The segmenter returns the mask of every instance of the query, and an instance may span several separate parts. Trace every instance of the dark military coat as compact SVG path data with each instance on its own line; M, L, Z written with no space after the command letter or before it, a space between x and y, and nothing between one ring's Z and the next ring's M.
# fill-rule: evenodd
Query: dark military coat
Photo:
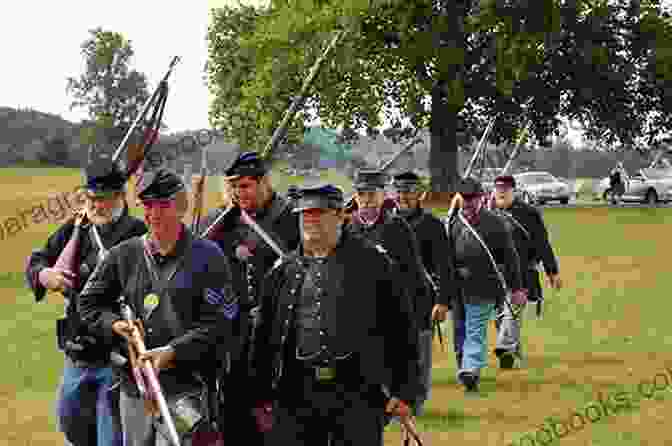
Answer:
M42 301L47 291L38 280L39 272L46 268L53 267L65 246L70 239L75 227L73 218L63 225L49 237L45 246L32 252L27 261L26 276L27 284L33 293L36 301ZM102 242L107 250L124 240L141 235L147 232L146 225L140 220L129 215L128 208L125 208L120 218L109 226L105 231L99 230ZM78 255L80 260L79 271L80 278L74 293L69 291L66 293L68 298L74 298L83 288L86 281L97 265L98 257L98 248L90 231L91 224L89 223L81 226L82 234Z
M454 287L452 267L446 255L446 251L448 248L448 240L445 227L441 220L421 208L419 208L409 213L400 215L404 217L414 231L417 239L423 264L425 268L437 285L439 290L438 296L436 296L436 303L447 305L449 304L451 297L455 295L456 291Z
M221 229L209 238L217 243L230 260L236 289L241 299L242 306L246 309L254 307L258 302L259 286L264 276L270 269L277 259L277 255L250 227L240 220L240 214L235 207L220 227ZM255 222L268 233L281 248L286 252L296 249L300 240L298 215L292 212L292 204L275 192L269 206L255 216ZM248 244L252 246L252 257L247 261L243 261L237 257L236 252L237 247L242 244ZM209 227L216 219L222 210L218 209L211 212L206 219L205 228Z
M327 277L316 285L320 288L326 335L323 342L340 353L351 352L358 362L362 374L367 384L387 386L393 395L412 402L416 395L418 354L417 333L408 300L403 290L403 278L394 272L393 262L384 252L367 241L344 231L342 238L334 254L326 259ZM255 345L256 352L255 367L257 373L256 396L258 400L271 400L283 393L283 383L292 381L291 365L296 363L295 311L306 275L306 266L296 251L293 256L274 268L264 284L261 322ZM290 381L283 381L283 376L287 376ZM288 389L295 392L301 389Z
M355 217L347 226L346 230L364 238L375 244L380 244L388 253L395 263L398 271L402 275L407 295L411 302L418 329L431 329L431 314L433 303L433 295L425 276L418 242L413 230L407 222L393 211L385 208L377 222L369 226L359 223ZM360 267L365 267L365 263L360 263Z
M496 303L504 297L504 291L490 258L480 243L463 223L457 213L449 222L449 247L447 254L455 268L455 275L462 299L469 304ZM479 224L472 225L489 249L509 289L514 290L521 289L523 285L519 259L510 230L501 218L486 210L481 210Z
M121 338L112 331L113 323L121 319L119 297L123 295L136 316L143 319L146 335L145 342L148 349L170 344L176 350L177 365L175 369L162 371L160 375L161 384L170 392L195 385L193 373L214 364L215 359L224 357L227 351L239 347L232 328L239 316L238 299L233 290L230 267L227 259L216 244L210 241L195 239L185 227L173 255L165 257L166 265L158 269L164 280L160 290L153 281L144 256L143 238L137 237L122 243L111 250L108 257L95 270L79 298L79 309L83 322L95 333L108 339L110 343L121 343ZM147 303L147 296L153 293L159 296L159 303ZM136 387L125 381L125 389L135 395ZM172 279L164 281L171 276L165 270L173 268L174 273Z
M537 265L541 262L546 272L550 274L557 274L559 270L558 262L550 243L548 234L540 210L516 198L509 209L503 210L505 219L516 228L514 235L518 238L516 242L521 260L521 269L526 279L525 285L530 291L530 299L535 300L541 297L541 287L539 281ZM524 227L524 231L519 228Z
M63 293L66 300L65 310L67 318L59 321L61 328L56 327L63 337L59 342L74 338L78 335L91 335L79 324L79 318L75 311L78 293L83 289L86 282L98 263L98 248L91 231L91 223L82 225L78 255L79 276L74 290L67 290ZM39 281L39 272L46 268L53 267L72 235L75 227L73 219L63 225L49 237L45 246L32 252L28 259L25 272L27 284L33 293L37 303L43 299L47 291ZM144 222L129 215L127 206L118 220L98 231L104 246L108 250L125 240L145 234L147 230ZM105 360L109 358L109 350L106 354L103 346L97 345L98 354L89 348L84 356L92 360Z

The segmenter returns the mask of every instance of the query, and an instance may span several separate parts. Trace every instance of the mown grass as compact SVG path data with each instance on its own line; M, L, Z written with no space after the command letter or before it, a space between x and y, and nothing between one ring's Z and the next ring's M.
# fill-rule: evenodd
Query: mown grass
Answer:
M672 250L672 242L666 230L672 219L672 210L668 208L648 209L618 208L571 209L550 208L543 211L560 260L565 287L559 293L546 289L546 311L543 320L527 319L525 331L528 362L528 369L506 373L498 371L493 357L483 377L481 399L467 399L456 382L450 322L444 324L447 351L443 352L435 345L432 398L428 404L426 414L417 421L429 444L507 445L519 439L527 432L533 432L550 417L564 419L597 399L599 393L610 394L626 390L636 392L637 384L672 366L671 342L668 319L672 309L668 293L672 283L666 254ZM0 316L2 375L0 379L0 445L51 445L62 440L55 430L53 411L54 393L62 367L62 357L55 347L54 321L62 312L62 297L50 294L44 302L36 304L24 286L22 270L25 258L33 247L41 244L57 224L41 224L32 226L10 240L0 241L0 289L4 311ZM596 444L605 445L665 444L668 430L664 418L670 406L669 389L632 403L632 407L562 437L562 445ZM79 180L79 172L49 176L41 171L41 181L27 182L25 171L8 176L6 170L0 173L8 184L22 184L23 192L39 197L42 183L61 184L65 191ZM398 427L391 426L385 444L399 444ZM217 202L217 184L209 184L208 207ZM5 197L0 214L14 215L15 209ZM9 187L7 193L16 193L20 192ZM287 182L301 181L290 177Z

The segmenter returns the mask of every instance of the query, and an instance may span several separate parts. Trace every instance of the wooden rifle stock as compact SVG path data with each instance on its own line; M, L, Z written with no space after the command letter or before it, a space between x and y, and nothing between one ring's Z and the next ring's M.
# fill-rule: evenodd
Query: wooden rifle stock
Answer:
M73 277L72 281L74 289L77 289L79 284L79 269L78 265L80 264L80 246L82 234L82 226L86 217L83 211L79 211L74 218L74 228L70 238L61 252L53 267L68 273Z
M149 415L160 414L168 430L171 441L175 446L181 446L174 422L168 408L167 402L159 383L157 374L152 365L149 361L139 361L139 357L147 352L144 340L144 330L140 321L135 320L132 310L122 297L120 300L122 318L132 326L132 338L133 342L128 344L129 355L134 377L139 389L142 393L144 387L145 395L145 407Z

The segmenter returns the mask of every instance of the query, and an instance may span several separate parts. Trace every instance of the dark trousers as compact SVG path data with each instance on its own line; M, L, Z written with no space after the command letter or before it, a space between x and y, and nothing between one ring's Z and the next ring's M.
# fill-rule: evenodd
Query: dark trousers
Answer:
M310 373L292 372L292 379L287 379L281 383L280 396L276 412L275 425L269 436L267 444L282 446L383 446L384 412L382 395L379 389L361 383L360 379L353 376L352 379L337 377L334 381L318 382Z
M256 403L251 396L254 392L252 380L250 378L254 371L250 369L251 345L250 331L251 323L246 317L239 326L239 334L242 339L241 349L232 356L229 373L224 377L223 382L224 403L223 408L223 430L226 439L244 438L246 443L263 446L266 435L258 431L256 421L252 412Z

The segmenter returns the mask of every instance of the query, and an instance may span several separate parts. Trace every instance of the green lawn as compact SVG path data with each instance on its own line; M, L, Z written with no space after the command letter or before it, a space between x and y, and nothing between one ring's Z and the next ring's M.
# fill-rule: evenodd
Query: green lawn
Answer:
M672 208L640 209L617 208L576 209L548 208L544 214L560 259L565 288L556 293L546 289L546 311L543 320L527 319L525 331L529 356L529 369L502 374L494 367L487 368L482 383L483 395L481 399L466 399L454 379L455 369L451 348L451 323L444 323L448 352L442 353L435 348L434 388L427 414L419 420L419 426L433 445L452 443L506 445L537 429L550 417L565 418L597 398L598 392L614 394L620 390L636 391L637 384L672 365L672 355L668 353L672 340L668 319L672 309L668 295L672 285L667 254L672 251L672 242L665 230L672 221ZM48 445L60 440L54 432L53 399L62 364L62 357L55 347L54 320L62 313L62 304L56 295L36 305L23 284L22 272L16 269L0 273L0 288L4 297L4 310L0 316L0 332L5 340L0 347L0 354L3 359L0 396L5 404L0 407L0 445ZM594 444L616 446L665 443L668 433L664 418L670 406L668 390L658 392L652 399L633 403L631 407L567 435L562 441L563 445ZM397 444L397 428L393 426L386 444ZM28 252L6 252L5 256L26 256ZM301 179L281 178L279 184Z

